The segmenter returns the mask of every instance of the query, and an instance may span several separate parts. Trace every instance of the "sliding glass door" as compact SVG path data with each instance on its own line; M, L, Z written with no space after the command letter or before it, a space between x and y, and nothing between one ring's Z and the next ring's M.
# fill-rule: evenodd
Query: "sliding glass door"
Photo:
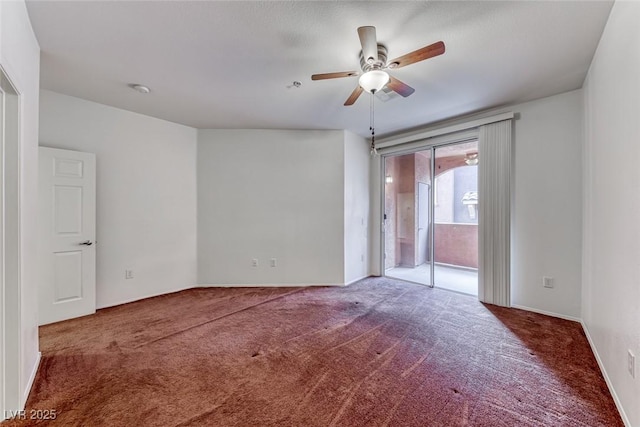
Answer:
M477 207L478 203L477 180L478 149L476 140L467 142L426 147L419 151L395 155L384 156L384 259L385 275L394 278L470 294L477 295L478 241L478 226Z

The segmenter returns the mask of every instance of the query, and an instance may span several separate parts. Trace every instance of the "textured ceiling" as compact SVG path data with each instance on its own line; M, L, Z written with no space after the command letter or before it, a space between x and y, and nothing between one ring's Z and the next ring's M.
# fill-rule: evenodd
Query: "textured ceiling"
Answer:
M613 2L609 1L526 1L371 2L320 2L120 1L27 1L27 6L42 52L41 84L43 88L199 128L348 129L363 136L369 133L369 95L365 94L351 108L342 105L357 84L357 77L311 82L312 73L357 70L360 46L356 28L367 24L377 27L378 41L386 45L391 59L442 39L448 48L444 55L391 72L417 91L407 99L396 96L376 102L376 131L383 135L486 108L535 99L581 87ZM153 90L144 96L127 87L132 83L142 83ZM300 88L290 87L295 79L303 83Z

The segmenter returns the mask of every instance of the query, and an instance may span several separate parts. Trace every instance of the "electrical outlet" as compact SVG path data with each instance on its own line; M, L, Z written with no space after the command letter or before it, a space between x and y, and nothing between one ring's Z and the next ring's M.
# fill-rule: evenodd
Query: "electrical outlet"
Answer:
M554 278L552 277L547 277L545 276L541 279L543 279L543 287L548 288L554 288Z
M277 259L275 258L271 258L270 262L270 266L272 267L276 267L277 265Z
M125 279L132 279L134 278L134 274L133 270L131 270L127 269L126 271L125 269Z
M258 267L259 263L258 264L258 259L254 259L256 258L252 259L252 267Z
M628 371L633 378L635 378L635 356L629 348L628 353Z

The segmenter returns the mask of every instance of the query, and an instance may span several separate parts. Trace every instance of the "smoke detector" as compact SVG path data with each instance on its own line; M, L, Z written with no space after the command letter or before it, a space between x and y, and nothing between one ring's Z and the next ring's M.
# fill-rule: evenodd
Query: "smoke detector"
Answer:
M150 88L146 86L139 84L131 84L130 87L138 92L143 94L147 94L150 93Z

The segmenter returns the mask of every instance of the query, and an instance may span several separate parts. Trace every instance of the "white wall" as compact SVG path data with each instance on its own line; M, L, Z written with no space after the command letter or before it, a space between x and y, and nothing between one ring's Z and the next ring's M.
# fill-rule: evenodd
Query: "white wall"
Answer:
M581 278L581 239L582 203L581 188L582 118L581 89L529 102L495 110L484 115L497 114L508 111L517 112L517 118L514 122L514 191L512 203L512 305L565 318L576 319L580 318ZM372 274L380 274L380 158L373 158L371 179L372 187L371 246ZM542 287L542 275L555 277L555 288L549 289Z
M585 115L584 234L582 315L586 330L617 402L625 415L627 426L640 426L640 191L640 169L637 162L640 157L640 18L640 2L615 2L584 86ZM630 348L636 356L636 379L627 372L627 352Z
M97 161L97 304L99 308L195 286L197 277L196 166L197 133L195 129L181 125L49 91L42 90L41 97L40 145L95 153ZM124 269L133 269L134 279L125 280Z
M370 160L369 147L365 139L345 130L344 151L345 174L344 181L344 244L345 268L344 279L345 283L351 283L368 276L369 244L369 214L370 210L369 199L369 166Z
M7 334L17 332L20 347L18 366L6 366L8 372L19 372L17 390L10 384L6 384L7 377L3 377L1 386L5 388L5 400L13 403L2 410L17 410L16 401L21 408L26 400L39 361L37 318L37 294L36 283L38 266L37 253L37 171L39 71L39 47L31 26L24 1L0 2L0 64L13 83L20 96L21 108L20 139L21 145L20 210L21 274L19 294L20 301L18 318L12 318L4 327Z
M580 319L581 278L582 170L582 91L578 90L514 106L512 111L519 113L519 119L514 121L515 132L514 145L514 189L512 235L512 304L552 314L575 319ZM542 287L542 276L554 277L555 287L551 289Z
M254 130L199 130L198 136L198 278L201 285L295 285L310 284L327 285L344 284L344 131ZM277 258L277 267L270 267L271 258ZM251 267L254 258L259 260L259 267Z

